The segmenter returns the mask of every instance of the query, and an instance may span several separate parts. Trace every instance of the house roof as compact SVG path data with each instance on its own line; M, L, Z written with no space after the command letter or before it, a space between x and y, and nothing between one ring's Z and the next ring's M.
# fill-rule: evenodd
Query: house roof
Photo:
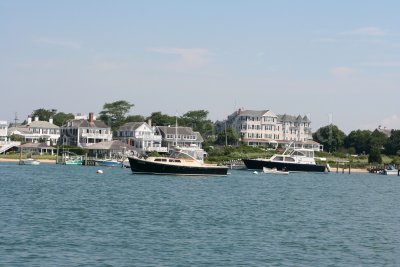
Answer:
M157 126L157 127L162 133L167 134L176 134L176 133L180 135L195 135L195 132L193 132L192 128L188 127L177 127L161 126Z
M196 135L196 140L201 142L205 141L204 140L199 132L194 132Z
M307 116L301 117L301 115L296 116L298 117L291 115L284 114L282 115L276 115L278 116L278 120L284 122L310 122L310 121Z
M258 117L262 117L266 112L267 114L268 110L242 110L244 111L239 111L241 112L236 115L241 116L247 116Z
M114 140L110 141L105 141L94 144L88 147L89 150L122 150L120 151L126 150L124 151L134 150L134 147L130 146L130 145L118 140Z
M88 120L84 119L71 119L73 120L68 120L67 123L62 126L64 128L84 128L111 128L102 121L98 120L94 120L91 124ZM67 125L72 124L69 126Z
M38 128L55 129L59 129L60 127L54 124L47 121L32 121L32 122L26 125L25 126L25 127L30 128Z
M129 122L127 123L126 123L121 126L120 126L118 130L120 131L135 130L144 124L148 124L144 122Z
M31 134L31 133L27 127L17 126L19 127L12 127L8 128L8 131L7 131L9 135L14 134L16 132L18 132L22 134Z

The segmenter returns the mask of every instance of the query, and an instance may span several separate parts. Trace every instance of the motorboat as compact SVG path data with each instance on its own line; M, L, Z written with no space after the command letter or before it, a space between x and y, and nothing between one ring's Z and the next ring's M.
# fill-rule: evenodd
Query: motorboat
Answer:
M72 157L70 158L65 160L64 164L67 165L83 165L83 161L82 157Z
M180 148L176 147L173 151L170 156L166 157L159 156L146 158L132 157L128 157L131 169L134 174L149 174L172 175L202 176L226 176L228 171L228 166L219 166L215 164L205 164L203 158L204 152L202 149L188 148Z
M95 160L96 165L100 166L111 167L121 167L123 166L121 162L117 160L113 159L105 159L101 160Z
M263 173L268 174L281 174L288 175L289 173L289 171L282 170L278 170L275 168L271 168L273 169L269 168L263 167Z
M399 175L399 170L392 165L390 165L388 166L381 171L380 174L385 175Z
M27 158L29 159L24 159L20 160L20 164L23 165L40 165L40 161L36 160L32 158Z
M298 172L324 172L327 170L327 166L325 165L316 164L314 156L314 150L310 149L303 149L292 148L292 144L288 146L288 147L283 154L276 154L271 157L272 158L242 159L247 168L251 170L263 170L264 167L270 169L275 169L279 171Z

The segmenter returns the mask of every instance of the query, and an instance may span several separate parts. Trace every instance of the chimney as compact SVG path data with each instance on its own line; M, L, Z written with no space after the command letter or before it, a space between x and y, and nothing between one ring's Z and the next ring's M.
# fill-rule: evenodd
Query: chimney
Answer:
M35 116L34 119L34 121L39 121L39 117L37 116Z
M150 119L148 119L148 124L151 129L152 126L152 120Z
M94 121L94 116L93 112L90 112L89 115L89 123L93 123Z
M50 117L49 119L49 123L53 124L53 117Z
M27 124L28 123L29 125L32 121L32 120L31 116L28 116Z
M238 110L238 115L240 115L242 110L241 109L240 107Z

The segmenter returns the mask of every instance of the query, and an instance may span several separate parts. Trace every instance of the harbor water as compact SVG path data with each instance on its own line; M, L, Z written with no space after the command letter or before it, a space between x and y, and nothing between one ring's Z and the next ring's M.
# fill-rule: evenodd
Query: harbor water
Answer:
M304 173L284 175L254 173L250 171L232 170L227 177L193 177L134 175L128 169L116 168L102 168L103 174L96 173L99 167L68 166L58 165L20 166L13 163L0 163L0 266L342 266L400 266L400 176L384 176L365 173L339 174L318 174Z

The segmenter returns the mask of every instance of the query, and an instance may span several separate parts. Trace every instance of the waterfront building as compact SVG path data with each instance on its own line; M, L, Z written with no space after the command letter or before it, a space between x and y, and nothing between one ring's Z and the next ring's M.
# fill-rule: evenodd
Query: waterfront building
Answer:
M270 110L244 110L240 109L228 116L227 120L218 123L216 129L220 131L227 127L234 128L240 136L240 140L248 145L256 146L257 145L286 145L295 141L298 147L311 147L317 151L321 150L322 146L316 142L312 141L311 122L307 116L278 115Z
M8 128L7 121L0 121L0 142L4 142L8 141Z
M52 118L49 119L49 121L40 121L38 116L34 117L34 121L29 115L26 124L21 124L8 127L8 136L15 135L20 136L23 141L33 143L37 143L43 141L47 142L48 141L54 144L56 144L60 136L60 127L54 124Z
M126 156L132 154L133 150L134 152L134 147L131 146L119 140L114 140L110 141L105 141L98 143L92 145L88 147L89 155L89 156L98 158L102 158L104 159L106 158L111 159L122 159Z
M94 144L105 141L112 141L112 134L111 127L107 126L103 121L96 119L93 113L89 113L88 117L80 115L77 116L73 119L67 121L61 128L60 144L63 145L75 146L84 147L88 147Z
M117 135L114 139L120 140L134 147L135 151L139 154L144 154L147 152L155 151L160 152L167 152L167 147L161 147L162 136L156 131L156 127L152 127L150 120L148 123L144 122L132 122L126 123L120 127L117 131Z
M43 155L44 154L54 155L55 154L56 148L50 145L49 142L45 142L47 143L28 143L21 145L18 147L18 151L20 151L31 154Z
M156 126L157 132L161 135L162 139L162 146L167 148L168 151L172 151L175 146L184 147L196 147L200 149L203 141L204 141L202 137L199 132L194 132L192 128L188 127L182 127L160 126Z

